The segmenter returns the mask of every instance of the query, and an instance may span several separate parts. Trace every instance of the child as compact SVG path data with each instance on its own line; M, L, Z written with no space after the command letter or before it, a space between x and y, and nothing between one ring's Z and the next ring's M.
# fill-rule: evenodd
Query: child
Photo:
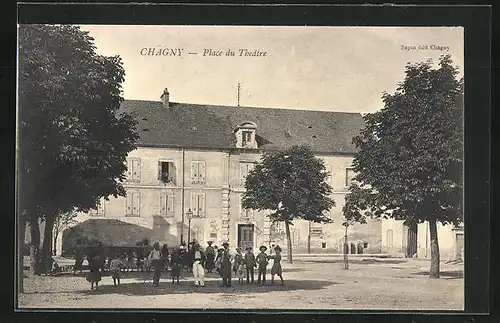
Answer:
M274 276L277 275L280 277L281 281L281 285L284 285L284 283L282 275L281 258L281 253L282 249L281 249L278 244L274 249L275 251L275 255L271 257L274 259L273 267L272 265L271 272L272 277L271 280L271 284L274 284Z
M124 261L122 260L123 256L120 256L120 258L113 258L111 261L110 266L110 270L113 281L114 287L119 286L120 284L121 273L121 269L125 267Z
M177 282L177 286L179 283L179 279L181 271L183 266L183 262L181 256L181 249L183 249L183 246L180 246L180 248L176 249L172 252L170 261L171 271L172 284L175 284L175 279Z
M262 285L264 285L266 281L266 271L268 263L268 257L266 253L264 252L268 249L267 248L266 246L262 246L259 248L260 252L257 256L256 260L258 265L258 284L261 284L261 276L262 278Z
M238 276L238 282L239 284L243 284L243 282L246 270L245 265L245 260L241 258L240 263L238 266L237 272Z

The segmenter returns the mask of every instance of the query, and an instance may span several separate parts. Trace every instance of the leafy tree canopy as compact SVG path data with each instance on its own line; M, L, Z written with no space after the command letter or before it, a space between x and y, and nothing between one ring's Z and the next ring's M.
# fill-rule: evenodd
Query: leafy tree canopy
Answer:
M290 222L296 218L318 222L331 222L330 218L323 213L334 206L334 201L328 197L331 192L331 186L324 181L327 175L323 161L315 157L307 146L295 146L285 151L267 152L263 155L261 163L257 164L247 177L245 185L246 191L243 195L242 203L244 208L260 210L270 210L270 220L275 221L285 221Z
M134 144L138 137L135 128L136 123L132 116L124 114L118 115L117 111L122 101L121 86L125 75L120 56L106 57L96 53L92 38L85 32L74 26L32 25L20 25L19 30L19 131L18 135L20 208L38 216L66 213L74 209L85 211L96 207L100 197L125 195L125 191L121 183L124 179L126 155L135 148Z
M351 192L346 198L344 213L347 219L353 219L359 222L365 222L365 215L388 218L404 219L408 222L438 221L444 224L449 223L458 224L462 219L463 167L463 80L457 80L458 69L452 65L450 56L440 57L438 68L433 68L432 61L406 65L406 77L393 94L383 93L384 108L378 112L364 116L366 127L353 141L359 151L354 160L353 164L356 175L350 188Z

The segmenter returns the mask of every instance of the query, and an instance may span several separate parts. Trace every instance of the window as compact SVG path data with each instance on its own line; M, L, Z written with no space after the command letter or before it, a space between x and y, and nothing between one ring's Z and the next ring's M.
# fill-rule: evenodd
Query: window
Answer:
M252 145L252 131L242 131L242 147L251 147Z
M325 182L331 186L332 176L331 178L332 168L330 165L326 165L325 167L325 171L327 174L327 176L325 178Z
M310 224L311 226L310 228L311 236L319 236L323 235L323 227L321 223L315 223L311 222Z
M193 161L191 164L191 178L192 184L201 184L205 183L205 162L203 161Z
M213 239L217 239L217 232L211 232L210 234L210 238Z
M177 225L177 236L179 237L183 235L183 227L184 227L182 222L178 222Z
M91 216L104 216L105 214L105 200L106 199L102 198L99 200L99 204L98 204L96 209L93 209L89 212Z
M127 181L132 182L140 182L140 167L141 169L140 159L136 158L131 158L127 160Z
M244 209L242 205L242 195L240 195L240 218L245 219L249 219L253 218L254 213L252 209Z
M160 215L167 217L173 217L174 215L174 208L173 193L169 192L170 193L160 193Z
M193 217L205 217L206 213L205 212L205 194L203 193L191 193L191 210L193 213Z
M394 244L393 246L393 231L392 229L388 229L386 234L387 236L387 247L389 248L393 248Z
M167 183L175 184L175 170L174 163L170 161L159 161L158 166L158 180L166 184Z
M199 227L197 228L193 228L191 234L191 241L194 240L195 240L201 244L205 240L204 237L204 232L203 228Z
M345 186L348 187L350 186L351 182L355 175L354 173L354 169L352 167L348 167L347 169L346 167L346 179Z
M294 246L298 246L300 242L300 233L298 229L294 229L292 235L292 245Z
M140 194L137 192L128 192L126 198L126 216L139 216L140 212Z
M251 162L240 162L240 178L241 184L243 184L244 185L246 181L246 178L255 165L255 163Z

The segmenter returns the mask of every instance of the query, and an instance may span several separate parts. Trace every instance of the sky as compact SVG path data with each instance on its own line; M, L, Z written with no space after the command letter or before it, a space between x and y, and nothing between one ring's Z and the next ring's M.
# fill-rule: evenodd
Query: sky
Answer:
M109 26L86 25L80 27L94 38L98 53L108 56L118 55L122 58L126 75L122 93L125 99L159 101L164 88L168 88L170 101L196 104L237 105L237 84L240 83L240 106L369 113L383 108L381 97L384 92L393 93L398 85L404 78L405 65L409 62L418 62L432 59L436 63L441 55L449 54L463 77L464 63L464 48L463 27L335 27L195 26ZM258 56L239 56L241 49L267 54ZM210 50L214 53L221 52L222 56L202 55ZM226 56L227 50L232 50L236 56ZM163 55L174 52L178 55ZM159 50L162 56L155 55Z

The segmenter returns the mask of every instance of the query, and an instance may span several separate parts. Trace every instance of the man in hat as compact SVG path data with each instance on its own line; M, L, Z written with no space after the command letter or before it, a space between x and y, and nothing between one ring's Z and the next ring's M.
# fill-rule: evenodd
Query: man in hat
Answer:
M268 255L264 252L266 252L267 248L266 246L262 246L259 248L260 252L257 256L256 260L258 265L258 284L261 284L261 280L262 281L262 285L264 285L266 281L266 271L268 263Z
M221 287L231 287L231 274L232 268L231 264L232 256L229 249L229 244L227 241L222 244L224 248L224 251L222 252L221 269L221 274L223 281L223 283Z
M153 279L153 286L159 286L159 280L160 280L162 264L160 247L159 242L155 242L153 246L154 248L150 253L148 257L148 262L150 263L154 270Z
M192 270L194 278L194 283L197 288L199 286L204 287L204 267L206 259L205 253L200 249L200 247L199 243L195 242L193 245L193 249L191 252L191 256L193 265L192 266Z
M208 246L205 248L206 262L206 268L208 273L212 273L215 265L215 250L213 246L212 248L213 241L209 241L207 242Z
M254 254L252 251L252 247L247 247L246 250L247 251L244 257L246 267L247 283L248 285L250 282L250 276L251 278L252 285L254 282L254 270L257 266L256 259Z

